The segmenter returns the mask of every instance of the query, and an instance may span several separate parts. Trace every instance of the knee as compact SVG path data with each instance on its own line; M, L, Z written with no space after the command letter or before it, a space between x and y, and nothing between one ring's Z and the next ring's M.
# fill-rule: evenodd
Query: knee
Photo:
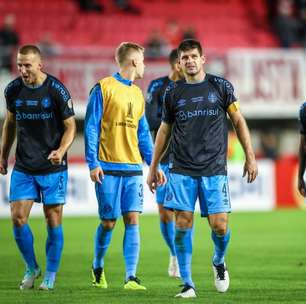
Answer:
M19 227L20 227L26 224L27 222L27 218L18 213L13 213L12 216L12 221L14 226Z
M117 221L111 220L103 220L102 223L103 228L106 230L110 230L114 229L116 222Z
M191 218L184 217L181 217L177 218L176 222L176 226L179 228L185 229L186 228L192 228L193 224L193 219Z
M227 232L227 225L225 224L214 224L212 228L215 233L220 236L224 236Z

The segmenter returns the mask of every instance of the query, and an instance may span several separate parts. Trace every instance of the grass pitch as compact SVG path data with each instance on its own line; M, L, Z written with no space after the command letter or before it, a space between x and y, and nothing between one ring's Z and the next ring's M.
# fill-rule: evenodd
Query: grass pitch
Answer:
M198 299L174 299L173 297L179 290L180 280L167 277L169 254L160 234L158 216L141 215L141 233L142 243L138 275L148 291L131 292L123 290L124 268L122 253L122 236L123 226L120 220L114 232L112 242L105 261L105 270L109 288L105 290L91 288L90 266L92 258L94 233L98 223L98 218L64 218L65 242L62 261L54 292L37 291L41 279L37 280L34 290L20 291L17 286L23 275L24 266L13 239L10 220L1 218L0 223L0 303L44 304L59 303L118 303L122 304L155 303L205 303L209 304L246 303L306 303L306 213L298 210L284 210L265 213L235 213L230 216L230 226L233 233L226 261L229 269L231 280L230 288L226 294L219 294L215 291L211 266L211 259L213 248L207 221L196 216L193 256L193 276L197 289ZM45 268L45 256L44 251L46 235L44 220L40 218L32 218L30 223L35 239L36 254L41 267Z

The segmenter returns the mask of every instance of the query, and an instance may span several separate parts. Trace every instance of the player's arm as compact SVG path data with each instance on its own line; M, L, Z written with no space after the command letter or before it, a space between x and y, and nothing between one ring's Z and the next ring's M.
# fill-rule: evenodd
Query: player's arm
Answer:
M153 146L152 138L150 134L149 127L145 116L143 115L139 121L138 130L137 129L138 143L139 149L142 156L148 165L150 165L152 160Z
M245 155L246 160L245 160L243 176L247 175L247 179L248 183L253 182L256 178L258 174L258 170L252 145L251 140L250 133L245 120L240 111L238 107L236 101L228 107L227 111L229 115L239 140L243 148Z
M145 113L146 117L149 127L150 131L154 131L154 133L156 133L160 125L161 121L161 117L158 117L159 107L158 94L156 94L156 90L159 88L156 84L154 80L150 83L147 92L145 107Z
M306 163L306 138L304 134L302 134L300 135L299 154L299 161L298 180L298 189L301 195L303 195L305 198L306 196L306 187L303 176L304 176L305 169Z
M48 157L48 158L54 166L55 165L59 165L62 163L62 159L74 140L76 133L76 125L75 120L73 116L72 116L64 120L63 119L64 128L64 132L61 140L60 145L57 150L52 150Z
M14 141L16 133L16 122L14 114L8 110L7 111L6 118L5 118L3 126L2 135L1 146L0 167L0 173L4 175L7 174L8 159L10 151Z
M102 93L99 85L96 85L92 90L89 97L86 113L84 127L85 153L85 157L90 170L91 181L101 183L101 179L103 179L104 174L99 162L98 157L98 153L100 137L101 121L103 114L103 102Z
M165 177L160 175L160 173L158 170L158 166L162 157L164 154L168 146L168 144L170 137L172 128L171 124L165 123L167 122L162 122L157 134L155 142L153 156L149 172L147 179L147 183L152 193L154 191L158 185L165 183Z

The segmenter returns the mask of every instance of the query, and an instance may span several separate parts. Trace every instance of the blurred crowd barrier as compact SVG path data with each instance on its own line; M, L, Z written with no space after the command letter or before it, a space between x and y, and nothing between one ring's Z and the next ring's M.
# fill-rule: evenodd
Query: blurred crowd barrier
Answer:
M242 111L247 118L293 118L297 117L300 104L305 100L306 92L306 53L301 50L259 49L233 49L222 55L217 55L208 51L206 71L220 76L224 76L234 84L236 94L241 101ZM117 71L114 59L101 51L104 55L99 58L98 51L90 55L73 54L49 57L45 61L45 70L57 77L67 86L73 96L76 114L78 118L83 119L88 95L91 89L98 80ZM146 61L145 77L137 83L145 92L151 80L168 74L169 70L167 61ZM0 89L4 87L15 75L0 79ZM4 103L1 103L0 114L2 118L5 110Z
M231 205L233 211L269 211L278 208L297 208L306 209L304 198L300 196L297 190L297 159L293 157L279 159L275 161L263 159L258 161L259 174L255 182L251 184L247 183L245 178L242 178L243 167L243 163L229 162L228 170ZM65 206L65 215L74 216L80 216L97 215L97 205L94 186L89 177L89 172L85 162L71 162L69 169L69 175L67 197L67 203ZM10 211L8 199L9 183L9 179L10 173L4 177L0 179L0 217L6 217L10 216ZM145 184L144 187L144 213L157 213L157 205L155 201L155 195L153 195ZM32 211L32 215L43 216L41 204L35 204ZM148 167L144 164L144 173L143 177L145 183L148 172Z

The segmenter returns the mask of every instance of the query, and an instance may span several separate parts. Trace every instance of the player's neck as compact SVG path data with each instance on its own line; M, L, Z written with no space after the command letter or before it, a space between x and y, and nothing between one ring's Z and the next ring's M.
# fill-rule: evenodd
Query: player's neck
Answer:
M136 73L135 72L135 71L131 69L127 69L121 68L119 72L119 73L121 76L123 78L131 81L134 82Z
M181 79L179 74L173 71L168 75L168 77L170 80L175 82Z
M47 74L43 73L45 72L40 72L37 77L35 83L33 83L33 86L37 86L35 87L42 85L46 79L47 78Z
M204 71L205 70L203 70L198 73L199 74L193 75L187 75L187 74L185 75L186 83L190 83L190 84L203 82L205 78L206 74Z

